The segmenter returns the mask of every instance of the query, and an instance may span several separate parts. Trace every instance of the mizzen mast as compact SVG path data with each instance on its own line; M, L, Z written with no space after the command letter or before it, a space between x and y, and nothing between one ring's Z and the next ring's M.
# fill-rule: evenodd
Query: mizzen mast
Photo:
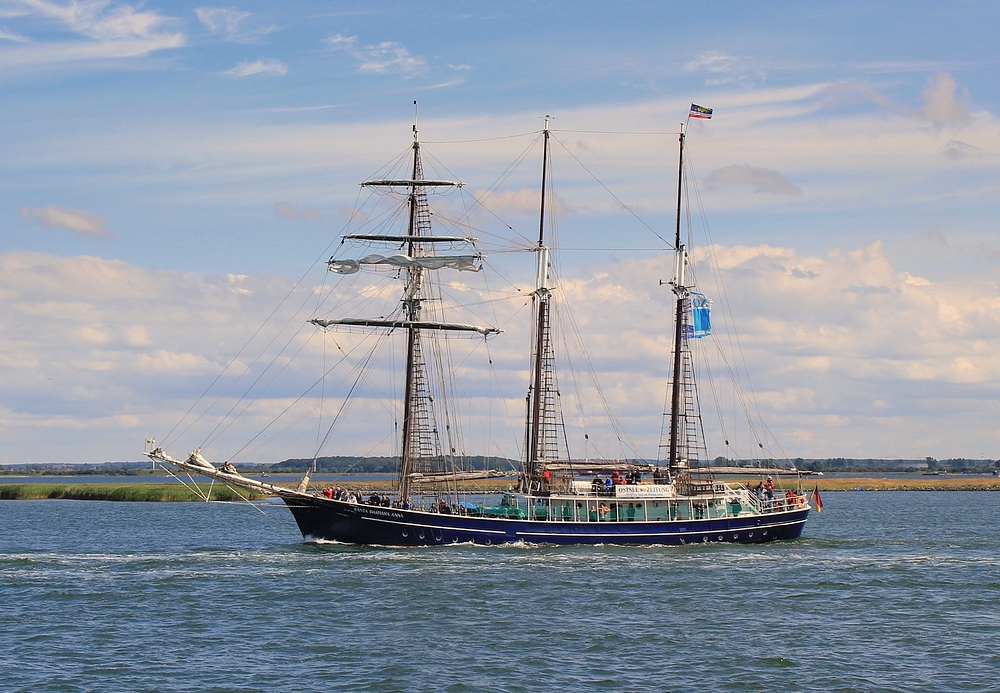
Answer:
M676 297L674 346L673 355L668 466L671 473L675 473L679 465L678 454L681 388L681 380L684 304L688 291L685 282L686 249L682 243L681 234L682 189L683 181L683 153L685 133L683 123L679 135L679 149L675 239L675 270L674 279L671 284Z
M674 278L669 283L676 297L670 399L669 431L667 460L669 471L673 474L697 465L707 454L705 446L690 340L709 334L708 307L711 302L695 290L694 284L689 282L686 274L688 258L688 251L681 238L685 129L682 123L679 135L679 144Z

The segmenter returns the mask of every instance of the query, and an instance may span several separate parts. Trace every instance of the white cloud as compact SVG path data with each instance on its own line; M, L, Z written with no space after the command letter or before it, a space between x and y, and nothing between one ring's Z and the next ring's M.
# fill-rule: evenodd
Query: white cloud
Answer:
M701 54L698 58L685 64L683 68L686 72L697 73L708 73L704 84L711 86L720 86L730 84L734 84L744 87L749 87L764 81L766 76L762 71L755 67L749 58L732 56L721 52L709 51Z
M925 88L922 93L926 103L918 112L939 130L947 125L961 125L969 121L968 107L969 103L969 97L967 91L959 88L953 77L949 73L937 72L929 77Z
M72 231L80 235L104 240L113 239L114 235L107 228L107 220L80 210L65 209L53 205L49 205L43 208L36 208L22 207L20 212L21 216L33 219L45 228L59 228Z
M712 365L718 375L737 364L746 363L765 421L792 456L871 456L978 455L985 439L1000 445L1000 436L989 423L999 407L982 408L982 401L1000 396L1000 287L970 277L935 283L896 268L885 256L878 242L864 249L803 257L790 248L736 246L696 248L693 257L701 290L715 300L714 323L721 343L726 345L730 318L737 323L743 356ZM561 278L557 284L574 299L575 312L599 373L635 369L635 380L656 380L660 386L647 389L624 377L625 389L607 388L608 398L625 402L641 399L640 409L653 410L661 399L669 346L669 319L649 319L670 312L649 307L669 302L668 294L657 288L655 278L672 276L669 257L652 260L621 262L588 280ZM638 418L625 426L648 445L655 443L655 435L637 430ZM707 260L717 261L724 294L716 285ZM711 339L698 342L713 354ZM712 399L722 396L717 382ZM809 440L797 434L809 430Z
M137 458L144 435L165 432L234 356L259 323L288 291L289 283L272 277L209 277L192 274L150 271L118 261L89 257L61 257L44 253L11 252L0 255L0 354L0 378L5 383L0 398L0 462L45 461L95 461ZM32 448L29 456L11 442L15 440ZM237 361L236 373L246 369Z
M186 42L183 34L170 28L177 22L154 11L137 10L134 6L126 4L114 4L106 0L79 0L65 4L43 0L14 0L13 4L21 16L51 20L82 39L57 42L25 42L21 45L0 49L0 66L14 66L37 65L104 59L118 59L145 56L156 51L180 47Z
M96 460L134 458L143 438L167 432L236 355L216 394L224 414L261 373L259 364L272 363L283 375L211 451L221 460L288 406L301 415L316 403L312 395L296 403L334 353L348 353L366 337L338 332L325 339L305 323L306 313L322 299L342 300L339 287L297 289L275 320L298 334L281 336L266 330L251 344L247 339L289 291L289 281L268 276L209 276L145 270L119 261L20 252L0 254L0 379L0 434L31 441L43 461L58 461L87 448ZM965 446L1000 440L991 423L998 407L983 405L1000 395L1000 287L970 279L934 283L895 268L878 245L816 257L773 246L698 247L691 257L703 291L715 300L716 335L726 344L727 302L738 327L744 356L729 363L746 365L765 421L791 456L931 456L976 455ZM666 257L598 264L556 279L557 296L569 298L594 369L627 439L635 440L641 454L655 455L670 345L670 295L656 280L670 275L672 259ZM500 453L516 457L529 329L527 289L512 302L499 304L494 319L506 332L489 343L496 379L492 386L480 340L457 340L454 362L468 401L482 414L491 410ZM391 447L392 404L379 403L388 366L377 386L364 389L352 411L361 416L356 428L344 428L338 443L342 451L370 451L373 439ZM579 432L578 411L593 414L599 398L588 392L577 405L574 380L567 372L560 381L572 436ZM256 459L280 459L314 443L315 425L308 432ZM590 423L592 453L602 444L615 455L599 417ZM367 295L393 308L397 287L373 284ZM77 434L90 422L102 432L88 449ZM478 289L449 283L447 292L475 302ZM357 372L350 366L344 379L331 377L328 392L351 385ZM727 293L715 289L707 259L715 259ZM300 354L297 363L268 350L284 345ZM220 421L218 413L206 414L199 426L209 432ZM555 313L561 330L568 323L562 306ZM234 387L233 375L246 373L250 381ZM204 437L177 443L183 453ZM14 462L12 449L0 452L0 462ZM560 336L560 354L575 341ZM582 454L581 440L571 439L576 454ZM710 435L718 432L707 409ZM713 351L711 338L696 345ZM714 439L709 453L723 453ZM941 426L944 401L950 414ZM474 415L466 425L481 426Z
M0 27L0 40L10 41L20 43L25 43L30 42L30 38L9 31L2 27Z
M239 35L239 24L250 16L250 12L243 12L230 8L211 8L205 7L195 9L194 11L199 21L211 31L224 33L231 38Z
M275 76L284 75L288 73L288 69L286 65L277 60L261 58L255 61L245 61L240 63L235 67L223 73L229 76L242 77L260 74Z
M856 80L850 80L829 85L822 90L822 107L827 110L835 110L866 103L873 103L895 114L918 118L931 123L937 132L948 126L967 125L971 118L969 112L970 98L966 89L960 87L948 72L938 71L930 75L921 94L925 105L915 109L897 103L875 89Z
M754 350L767 349L757 357L770 359L772 373L812 372L809 377L821 376L827 382L824 393L829 403L863 391L874 400L880 390L890 394L907 382L924 381L952 384L1000 385L1000 354L991 351L1000 338L1000 293L994 290L967 297L965 283L937 284L895 268L883 254L880 242L851 252L834 251L826 257L801 257L789 249L735 247L698 249L694 256L702 261L714 255L722 266L727 285L735 284L739 293L730 291L734 311L743 316L745 341ZM892 403L897 409L920 408L919 403L896 398ZM927 403L937 400L933 388L924 388Z
M222 34L226 40L243 43L257 43L261 38L277 29L273 26L250 28L245 26L246 22L252 15L248 12L240 11L233 8L218 8L202 7L194 10L199 21L211 32Z
M397 74L407 77L417 76L426 72L427 67L426 60L419 56L412 56L404 46L393 42L384 42L359 47L356 35L348 37L338 34L326 39L326 43L334 50L343 50L358 61L358 71L380 74Z

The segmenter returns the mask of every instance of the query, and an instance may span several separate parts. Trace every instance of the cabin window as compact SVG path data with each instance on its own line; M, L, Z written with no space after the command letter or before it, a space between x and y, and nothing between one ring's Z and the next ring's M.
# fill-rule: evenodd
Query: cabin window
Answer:
M725 518L727 515L725 504L725 500L721 498L709 500L709 517L714 519L717 518Z
M692 511L691 502L688 500L679 500L677 501L670 501L670 518L676 520L688 520L692 518Z
M668 519L668 508L666 502L658 501L653 501L648 503L646 508L647 512L647 516L649 520L664 520Z
M534 518L538 520L546 520L550 519L549 508L549 499L536 499L534 511Z

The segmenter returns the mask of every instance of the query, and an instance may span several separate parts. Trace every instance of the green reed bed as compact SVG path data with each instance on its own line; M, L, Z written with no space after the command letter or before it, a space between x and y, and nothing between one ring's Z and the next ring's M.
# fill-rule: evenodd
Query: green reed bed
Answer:
M32 483L30 484L0 484L0 500L64 499L145 502L186 502L204 500L197 493L180 484L146 483L129 483L125 484L103 483L59 484ZM248 499L258 500L266 497L263 495L240 490L234 490L224 486L216 485L211 490L211 500L224 501L232 501ZM197 484L204 494L208 492L210 484Z

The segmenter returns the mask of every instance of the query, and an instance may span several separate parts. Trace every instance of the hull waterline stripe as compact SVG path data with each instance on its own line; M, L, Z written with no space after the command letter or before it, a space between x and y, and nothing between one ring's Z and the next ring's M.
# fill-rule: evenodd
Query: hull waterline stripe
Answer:
M763 525L759 525L735 528L721 528L710 530L688 530L668 532L592 533L577 532L566 534L551 532L540 532L516 531L515 535L521 537L565 537L569 538L578 537L618 538L631 537L672 537L690 535L705 535L749 532L753 532L803 524L806 520L801 520Z

